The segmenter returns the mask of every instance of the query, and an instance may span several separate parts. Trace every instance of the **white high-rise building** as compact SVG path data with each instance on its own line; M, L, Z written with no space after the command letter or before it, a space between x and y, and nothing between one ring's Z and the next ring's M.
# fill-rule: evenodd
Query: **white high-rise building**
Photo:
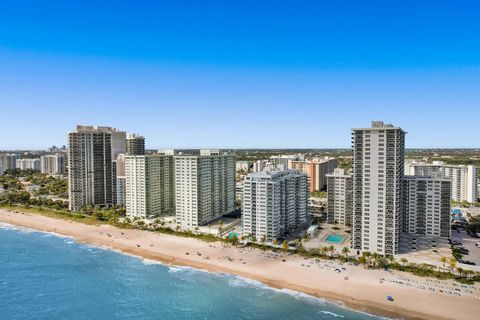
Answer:
M253 163L253 173L262 172L267 165L268 162L265 160L258 160Z
M283 170L284 170L290 167L288 165L289 161L302 161L304 160L304 156L300 154L295 154L297 155L285 155L271 156L271 161L274 167Z
M125 193L126 213L128 217L151 218L165 216L170 216L175 214L174 207L173 160L173 156L163 156L158 155L148 155L126 156L125 161L126 190Z
M429 164L423 161L413 161L408 163L408 168L407 175L430 176L440 174L445 178L450 178L452 182L451 195L453 201L467 201L471 203L477 202L477 168L472 165L448 165L441 161L434 161L433 163Z
M336 168L333 173L326 175L327 183L327 196L328 200L327 213L327 222L342 225L340 226L352 227L353 195L353 176L350 174L346 174L344 169Z
M446 178L440 177L410 176L404 176L404 188L403 186L405 207L402 226L403 232L422 235L435 236L450 238L451 232L450 222L451 200L451 180Z
M236 171L241 171L248 172L253 165L253 162L251 161L237 161L236 164Z
M2 162L2 166L3 172L7 171L8 170L12 170L16 169L16 160L21 158L20 157L18 154L3 154L1 155L0 156L0 162Z
M41 172L43 173L52 175L63 174L65 170L65 158L64 154L56 153L58 154L46 155L40 157L41 167Z
M399 236L401 230L402 200L402 186L404 174L404 163L405 131L398 127L378 121L374 121L371 128L361 128L353 129L352 143L353 151L353 192L354 196L352 242L352 247L357 250L374 252L385 255L393 255L398 252Z
M204 225L213 220L235 210L235 159L234 155L220 154L218 150L211 151L207 150L202 150L199 155L178 155L174 156L175 171L175 198L176 220L178 225L185 230L193 230L196 226Z
M17 159L16 162L16 168L20 170L29 170L40 171L41 167L40 159Z
M244 183L243 200L243 213L242 217L245 236L253 236L258 240L264 239L270 241L283 238L290 232L306 223L308 211L309 197L309 186L308 175L295 170L271 170L267 169L262 172L249 174L246 178Z

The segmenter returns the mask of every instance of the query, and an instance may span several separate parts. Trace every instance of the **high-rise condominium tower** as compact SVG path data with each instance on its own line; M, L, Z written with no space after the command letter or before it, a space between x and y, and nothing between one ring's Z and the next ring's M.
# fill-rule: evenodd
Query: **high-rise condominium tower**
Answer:
M309 199L309 183L308 175L295 170L273 170L265 169L265 171L250 174L246 177L243 192L243 220L244 234L253 236L259 240L263 239L271 241L285 237L290 231L294 230L306 222L307 218Z
M40 157L41 165L41 172L44 173L52 175L64 173L65 169L65 158L64 154L56 153L58 154L46 155Z
M288 161L288 169L295 169L308 174L310 181L310 192L321 191L327 186L327 182L326 175L333 172L338 166L338 160L334 158L330 157L326 157L322 159L317 158L313 159L304 161Z
M143 136L141 136L134 134L129 134L126 141L127 145L127 154L130 155L144 155L145 153L145 140Z
M111 139L112 135L110 131L104 127L81 126L77 126L77 130L73 132L68 132L68 169L69 191L69 206L70 210L77 211L83 206L88 205L94 205L107 206L112 204L112 162Z
M398 252L399 235L401 226L402 204L402 186L404 174L404 161L405 131L398 127L378 121L373 121L371 128L364 128L352 129L353 133L352 139L353 149L353 206L353 220L352 247L357 250L374 252L385 255L394 255Z
M16 162L16 168L20 170L29 170L40 171L41 167L41 164L40 159L17 159Z
M0 156L0 160L2 163L2 167L3 171L12 170L16 169L16 160L21 158L20 157L18 154L3 154L1 155Z
M451 232L450 222L451 200L451 180L443 177L405 176L403 189L404 193L405 213L404 211L402 227L403 232L431 236L436 236L450 238Z
M125 157L126 182L126 212L129 217L150 218L174 215L175 213L174 209L173 156L169 156L154 154L150 155L128 156Z
M174 156L175 173L175 199L176 219L177 223L182 229L191 230L198 226L203 225L223 215L235 211L235 159L234 155L220 154L217 149L212 151L206 150L201 150L200 155L178 155Z
M342 226L352 227L353 195L353 176L350 174L346 174L344 169L336 168L333 173L326 175L327 183L327 196L328 200L327 213L327 223L338 224Z
M451 196L453 201L466 201L472 203L477 202L477 170L476 166L470 165L448 165L441 161L435 161L430 164L422 161L422 162L413 161L408 163L407 168L408 172L406 174L410 175L431 176L440 174L442 177L451 179L452 183L452 192Z

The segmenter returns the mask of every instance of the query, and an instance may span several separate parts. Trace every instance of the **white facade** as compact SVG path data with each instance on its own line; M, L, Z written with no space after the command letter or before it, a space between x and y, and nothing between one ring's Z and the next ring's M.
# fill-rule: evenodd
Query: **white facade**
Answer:
M253 171L254 173L261 172L265 169L268 164L268 161L264 160L258 160L253 163Z
M213 220L223 215L231 212L235 210L235 158L231 155L210 155L217 152L208 152L202 151L200 156L196 155L180 155L174 156L175 172L175 198L176 220L178 225L185 230L193 230L196 226L204 225Z
M243 213L242 217L244 233L247 236L253 236L258 240L264 239L268 241L285 237L290 231L294 230L306 222L308 212L309 194L308 176L296 170L266 170L262 172L249 174L246 178L244 183L243 200Z
M285 155L271 156L271 161L274 167L278 169L283 170L289 168L288 165L289 161L302 161L304 160L304 156L300 154L295 154L297 155Z
M16 168L20 170L29 170L40 171L41 167L40 163L40 159L17 159L16 162Z
M125 156L125 183L125 193L126 213L128 217L151 218L162 216L174 215L173 174L173 159L171 156L151 155L139 155L137 156Z
M408 163L408 169L407 173L410 175L429 176L440 174L445 178L450 178L452 182L452 192L451 196L453 201L467 201L471 203L477 202L477 168L472 165L448 165L441 161L435 161L431 164L424 162L417 162L413 161Z
M43 173L52 175L61 174L65 172L65 156L62 154L54 154L52 155L45 155L40 157L41 167L41 172Z
M354 196L352 242L352 247L357 250L374 252L385 255L393 255L397 253L399 244L399 234L401 230L402 200L402 187L404 172L404 155L405 133L402 129L379 121L374 121L371 128L352 129L353 133L352 141L354 154L353 159L353 192Z
M405 209L402 226L403 232L432 236L436 236L450 238L451 232L450 222L451 200L451 179L420 176L405 176L404 181L404 193Z
M327 222L341 225L351 227L352 223L353 197L353 176L345 173L345 169L336 168L333 173L326 175L327 183L327 196L328 200L327 213Z
M2 162L2 168L3 172L8 170L12 170L16 169L16 160L21 158L20 157L18 154L3 154L1 155L0 156L0 162Z
M237 161L236 164L236 171L241 171L248 172L253 165L253 162L251 161Z

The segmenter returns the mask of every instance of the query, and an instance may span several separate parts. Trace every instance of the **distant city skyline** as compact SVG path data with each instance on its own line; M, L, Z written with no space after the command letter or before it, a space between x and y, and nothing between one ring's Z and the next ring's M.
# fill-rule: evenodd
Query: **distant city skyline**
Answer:
M266 1L235 4L218 1L154 3L128 1L96 3L41 2L1 3L0 11L0 150L44 149L49 146L66 144L66 133L79 124L111 126L144 136L147 149L166 148L350 148L350 128L368 126L373 119L396 123L410 133L406 139L406 148L480 148L480 41L480 2L466 0L453 3L403 1L399 3L345 1L340 4L309 1Z

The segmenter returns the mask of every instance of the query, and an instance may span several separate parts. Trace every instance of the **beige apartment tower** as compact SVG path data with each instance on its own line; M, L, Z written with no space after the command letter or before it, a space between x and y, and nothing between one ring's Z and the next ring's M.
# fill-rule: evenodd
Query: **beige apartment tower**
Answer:
M171 216L175 214L174 205L174 187L173 180L174 176L173 165L173 157L155 154L149 155L125 156L125 176L126 182L125 193L126 213L129 218L153 218L163 216Z
M353 216L352 247L360 251L367 251L385 255L393 255L398 252L401 223L403 200L402 186L404 174L405 131L398 127L378 121L373 121L371 128L362 128L352 129L353 159Z
M211 221L235 210L235 192L236 188L235 179L235 157L231 155L218 153L218 150L201 150L200 155L178 155L174 156L175 175L175 200L176 220L178 225L185 230L194 230L195 227L207 224Z

